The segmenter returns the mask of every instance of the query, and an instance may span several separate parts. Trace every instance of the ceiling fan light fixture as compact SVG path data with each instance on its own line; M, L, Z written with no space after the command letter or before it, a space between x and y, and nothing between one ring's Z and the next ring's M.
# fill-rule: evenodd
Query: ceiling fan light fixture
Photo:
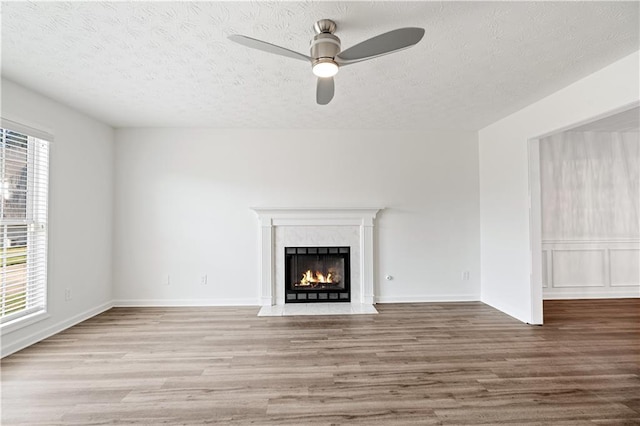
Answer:
M313 73L318 77L325 78L332 77L336 75L339 69L339 67L337 63L331 59L327 58L323 58L314 62L312 69Z

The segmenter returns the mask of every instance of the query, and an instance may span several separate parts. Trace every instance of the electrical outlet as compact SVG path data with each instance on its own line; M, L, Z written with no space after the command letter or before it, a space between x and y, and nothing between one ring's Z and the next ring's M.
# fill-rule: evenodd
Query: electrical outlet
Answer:
M207 274L200 276L200 284L203 285L207 285L208 279Z
M464 271L462 275L462 279L465 281L468 281L470 278L470 272L468 271Z
M64 295L65 301L69 301L72 300L72 293L70 288L65 288L64 293Z

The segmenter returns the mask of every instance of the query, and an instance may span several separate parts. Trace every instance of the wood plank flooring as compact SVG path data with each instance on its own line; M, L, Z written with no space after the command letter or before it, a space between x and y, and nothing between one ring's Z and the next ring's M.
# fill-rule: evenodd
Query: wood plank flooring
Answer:
M528 326L479 302L377 305L378 316L257 317L257 308L115 308L2 360L2 425L215 424L303 425L308 424L426 425L495 424L532 425L640 425L640 299L582 301L545 301L545 326Z

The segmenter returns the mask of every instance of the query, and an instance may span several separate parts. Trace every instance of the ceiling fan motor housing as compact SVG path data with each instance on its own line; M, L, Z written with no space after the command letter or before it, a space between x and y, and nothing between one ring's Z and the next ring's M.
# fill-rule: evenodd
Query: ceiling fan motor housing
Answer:
M313 58L314 62L323 59L328 59L332 60L340 51L341 46L340 43L340 39L336 36L327 32L326 32L315 35L311 43L310 56Z

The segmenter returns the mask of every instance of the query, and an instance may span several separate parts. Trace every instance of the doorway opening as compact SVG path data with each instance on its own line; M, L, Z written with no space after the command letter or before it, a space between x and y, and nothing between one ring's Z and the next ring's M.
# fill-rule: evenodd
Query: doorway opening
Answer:
M543 300L640 297L640 181L640 107L636 104L580 124L529 140L530 230L532 263L532 310L543 322Z

